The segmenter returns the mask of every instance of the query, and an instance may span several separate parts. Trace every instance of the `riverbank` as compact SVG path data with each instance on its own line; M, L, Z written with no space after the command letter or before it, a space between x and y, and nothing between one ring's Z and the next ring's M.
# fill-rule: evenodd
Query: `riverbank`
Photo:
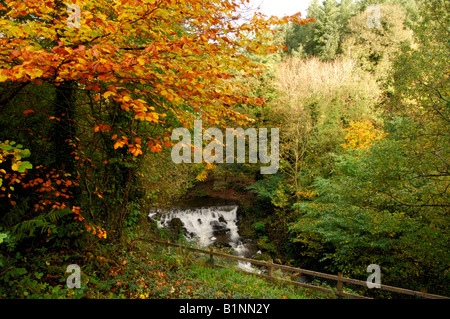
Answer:
M272 283L252 275L244 274L233 268L221 269L209 267L189 254L157 245L145 240L146 236L160 236L161 234L151 228L144 220L137 228L128 231L121 246L114 244L97 245L90 250L78 251L61 250L31 249L20 256L16 256L16 266L2 274L0 282L0 299L78 299L82 298L97 299L182 299L259 298L281 299L285 298L304 299L325 297L314 291ZM66 272L68 264L76 264L80 266L80 288L69 289L66 282L71 274Z

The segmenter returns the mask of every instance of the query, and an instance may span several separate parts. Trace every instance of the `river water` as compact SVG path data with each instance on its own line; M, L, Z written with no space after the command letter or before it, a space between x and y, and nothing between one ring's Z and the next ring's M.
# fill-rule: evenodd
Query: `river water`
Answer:
M159 228L164 228L176 231L183 230L185 237L189 240L197 242L198 246L202 248L206 248L212 246L227 249L231 249L234 254L242 257L251 258L257 254L257 247L252 240L240 237L238 226L238 205L219 205L217 206L187 207L174 207L166 209L152 209L149 214L150 218L156 221ZM238 267L248 271L257 271L249 263L239 262Z

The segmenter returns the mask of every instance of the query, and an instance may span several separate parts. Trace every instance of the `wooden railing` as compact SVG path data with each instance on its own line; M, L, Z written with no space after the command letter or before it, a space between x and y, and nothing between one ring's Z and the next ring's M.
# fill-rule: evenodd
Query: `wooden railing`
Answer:
M355 294L349 293L343 291L343 283L348 283L367 287L367 282L359 280L344 277L341 273L334 275L278 264L273 262L273 260L265 261L258 260L232 255L221 252L215 251L211 248L207 250L185 246L168 241L164 241L153 239L146 239L152 242L163 245L175 247L203 254L206 254L210 256L209 263L217 267L225 267L225 266L214 263L214 256L229 259L246 262L256 265L262 266L267 268L267 274L253 272L249 272L241 269L238 270L246 273L265 278L269 280L277 281L291 285L303 287L328 293L332 293L341 296L360 299L372 299L367 297ZM274 276L274 269L279 269L305 275L309 275L325 279L336 281L336 289L329 288L285 279ZM448 297L422 292L396 287L381 284L377 289L429 299L450 299Z

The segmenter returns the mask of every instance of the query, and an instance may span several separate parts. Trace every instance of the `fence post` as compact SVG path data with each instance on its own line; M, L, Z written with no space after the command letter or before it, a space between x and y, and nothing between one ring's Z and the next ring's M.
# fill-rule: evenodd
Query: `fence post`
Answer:
M166 248L167 246L167 251L170 252L170 240L168 239L165 245Z
M272 277L273 273L273 260L271 259L269 259L268 263L267 261L268 275L270 277Z
M339 296L342 292L343 288L343 282L339 279L337 281L337 290ZM343 277L343 274L339 272L338 275L339 278L341 278Z
M213 250L213 247L210 247L210 252L211 252L209 260L210 265L213 266L214 264L214 255L212 254Z

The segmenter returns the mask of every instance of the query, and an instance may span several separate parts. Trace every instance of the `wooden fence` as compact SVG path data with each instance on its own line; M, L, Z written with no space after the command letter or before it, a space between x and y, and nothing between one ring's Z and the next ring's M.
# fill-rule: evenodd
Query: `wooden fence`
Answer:
M214 256L229 259L246 262L256 265L262 266L267 268L267 274L256 273L250 272L240 269L240 271L265 278L269 280L277 281L288 284L312 289L328 293L332 293L341 296L360 299L372 299L367 297L359 295L343 292L343 283L348 283L367 287L367 282L359 280L344 277L341 273L334 275L293 267L274 263L272 260L264 261L246 258L215 251L211 248L207 250L185 246L168 241L164 241L153 239L147 239L149 241L163 245L175 247L203 254L210 255L209 263L217 267L225 267L225 266L214 264ZM309 275L325 279L336 281L336 289L329 288L285 279L274 276L274 269L279 269L305 275ZM443 296L391 286L381 284L377 289L429 299L450 299L450 298Z

